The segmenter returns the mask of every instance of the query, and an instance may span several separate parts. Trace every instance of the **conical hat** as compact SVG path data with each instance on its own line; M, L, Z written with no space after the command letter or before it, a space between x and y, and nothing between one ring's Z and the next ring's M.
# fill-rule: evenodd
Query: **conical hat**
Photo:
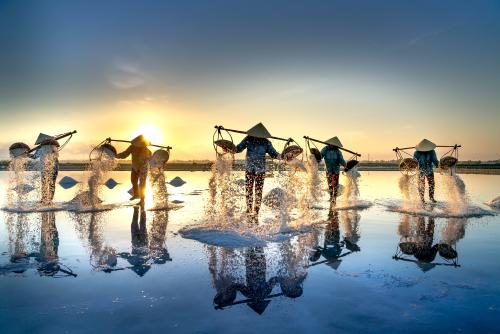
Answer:
M50 139L54 139L54 137L46 134L40 133L37 138L35 145L38 145L45 141Z
M247 134L250 136L260 138L269 138L272 136L262 123L259 123L247 131Z
M415 149L418 151L425 152L434 150L436 148L436 144L426 139L423 139L421 142L416 145Z
M145 147L151 144L149 142L142 134L138 136L131 141L132 145L136 146L137 147Z
M336 136L332 138L331 138L326 141L327 144L338 147L343 147L343 146L338 137Z

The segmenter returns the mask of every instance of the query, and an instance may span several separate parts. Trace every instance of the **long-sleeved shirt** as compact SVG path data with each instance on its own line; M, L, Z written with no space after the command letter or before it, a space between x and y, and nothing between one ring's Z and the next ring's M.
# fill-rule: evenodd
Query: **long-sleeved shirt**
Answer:
M276 158L280 155L274 148L271 143L268 139L259 138L247 136L236 146L235 151L236 153L240 153L245 149L247 149L246 158L246 171L248 172L260 174L261 173L265 173L266 169L265 158L267 152L272 158Z
M146 147L138 147L131 144L126 150L116 155L117 159L124 159L131 155L132 155L132 169L137 172L140 172L152 154L150 150Z
M431 175L433 172L433 166L438 167L439 163L436 154L434 150L426 152L415 151L414 156L414 158L418 161L419 165L419 171L421 175Z
M325 146L321 151L321 157L324 158L327 172L331 174L340 174L340 165L345 166L346 164L341 151L335 147Z

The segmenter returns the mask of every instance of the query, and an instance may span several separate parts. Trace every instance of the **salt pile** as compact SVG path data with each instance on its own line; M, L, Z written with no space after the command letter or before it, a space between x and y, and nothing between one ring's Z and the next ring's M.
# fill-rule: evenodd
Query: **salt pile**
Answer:
M59 185L64 189L69 189L76 185L79 182L73 178L68 176L64 176L59 182Z
M175 187L179 187L185 184L186 183L183 179L178 176L177 176L169 182L169 184Z

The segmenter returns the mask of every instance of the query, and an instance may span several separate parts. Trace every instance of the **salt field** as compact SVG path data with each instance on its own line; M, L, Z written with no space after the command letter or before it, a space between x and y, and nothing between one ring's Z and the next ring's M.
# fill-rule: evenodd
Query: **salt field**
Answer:
M92 210L77 210L69 204L82 190L81 183L89 176L83 172L60 172L54 202L50 208L16 205L8 198L9 176L7 172L0 173L1 198L0 241L0 326L3 332L64 332L68 333L118 331L125 333L164 331L171 333L340 332L390 333L436 331L445 332L498 332L497 317L500 311L500 266L497 258L500 253L500 219L494 205L500 186L500 175L461 175L465 189L463 198L452 197L449 192L457 184L447 176L436 174L436 205L417 208L406 199L400 172L360 172L360 176L339 178L344 190L335 211L329 210L322 171L317 175L285 177L278 170L272 178L267 178L264 188L264 203L257 222L245 216L243 172L215 175L210 172L170 172L161 181L168 193L168 206L159 206L153 199L158 189L147 187L145 211L128 203L130 185L128 172L108 172L98 190L103 207ZM31 190L21 182L17 190L29 204ZM414 242L428 245L427 252L411 250ZM281 196L277 206L265 197L271 193ZM314 192L306 187L292 188L301 182L314 187Z

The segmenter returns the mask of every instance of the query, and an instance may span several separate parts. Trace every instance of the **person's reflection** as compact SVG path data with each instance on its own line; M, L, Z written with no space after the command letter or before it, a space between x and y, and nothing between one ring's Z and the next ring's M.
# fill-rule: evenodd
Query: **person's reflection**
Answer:
M421 216L415 217L408 215L402 214L398 230L400 237L398 248L400 252L396 254L393 258L397 260L401 260L415 262L423 272L431 270L437 265L451 265L458 266L455 262L452 264L441 263L435 262L438 251L440 256L447 260L453 260L458 256L452 246L456 243L455 237L464 237L460 234L461 229L460 225L448 224L444 229L442 235L442 241L438 244L434 244L435 225L435 221L434 217L427 217ZM412 260L399 255L399 254L413 256L416 260Z
M419 262L428 263L432 263L436 256L438 248L437 245L433 245L434 240L434 236L435 222L433 217L428 217L427 222L425 221L425 217L417 217L417 223L416 236L415 240L416 244L414 256Z
M59 235L55 221L55 212L51 211L40 212L40 219L30 221L27 215L23 214L17 215L17 220L15 223L8 219L7 224L10 242L13 246L10 251L11 255L10 261L11 265L0 268L0 272L22 273L34 266L41 276L57 277L72 276L76 277L72 270L59 262L58 252L59 242ZM37 230L39 225L40 237L39 241L34 232ZM39 213L30 215L35 218ZM29 259L34 259L34 262Z
M146 212L142 206L140 207L134 207L134 208L131 226L131 242L132 248L130 253L126 252L120 253L120 257L126 259L131 265L130 269L135 272L138 276L142 277L150 270L151 266L149 263L148 240L146 221Z
M244 251L243 258L237 254L235 250L228 250L220 247L217 255L217 247L209 246L209 268L216 291L216 294L213 301L216 309L223 309L226 307L241 304L246 304L255 312L260 315L264 312L271 301L271 298L280 296L283 294L272 294L273 289L280 280L276 277L267 280L266 274L267 270L265 253L263 247L250 247ZM238 291L248 299L236 301ZM285 289L289 288L291 296L296 294L292 286L285 286ZM244 268L244 277L238 277L239 268ZM241 258L241 262L237 261Z
M328 215L328 222L325 228L323 246L317 246L315 251L310 258L311 262L315 262L319 260L323 256L326 260L319 262L316 264L325 263L334 269L338 268L341 262L342 245L343 245L340 239L339 220L339 212L336 210L331 210Z
M271 300L266 300L270 295L274 286L277 282L277 278L274 277L267 281L266 276L266 259L263 247L251 247L246 250L245 256L246 284L241 287L240 291L243 295L252 300L246 304L253 310L260 315L264 312Z

